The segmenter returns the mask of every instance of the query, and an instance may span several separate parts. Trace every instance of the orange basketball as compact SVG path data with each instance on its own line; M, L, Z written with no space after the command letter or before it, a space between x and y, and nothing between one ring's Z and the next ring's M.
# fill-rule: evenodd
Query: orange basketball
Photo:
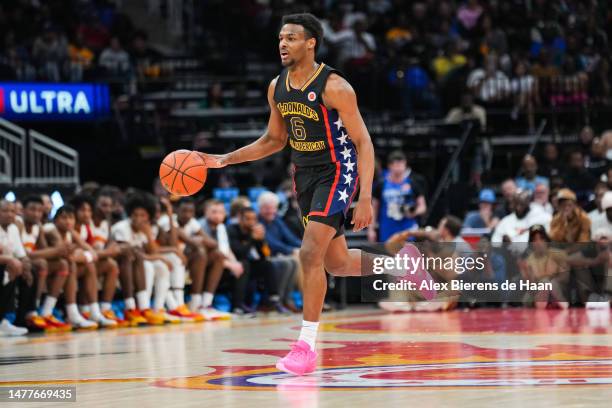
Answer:
M178 196L188 196L197 193L204 185L207 175L207 169L202 158L195 152L187 150L177 150L167 155L160 165L159 174L162 186L173 195Z

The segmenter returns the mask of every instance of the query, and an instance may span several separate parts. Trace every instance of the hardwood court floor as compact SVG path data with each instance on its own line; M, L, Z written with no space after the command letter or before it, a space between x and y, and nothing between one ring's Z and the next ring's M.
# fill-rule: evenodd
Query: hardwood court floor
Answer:
M443 313L387 314L373 308L360 308L325 315L320 337L320 370L307 377L292 377L278 372L274 367L277 357L285 354L289 342L296 337L300 316L274 316L224 322L49 335L19 339L0 339L0 386L75 384L77 388L77 403L60 406L113 407L262 407L305 408L328 407L496 407L610 407L612 399L612 331L610 313L574 309L567 311L538 311L525 309L456 311ZM28 407L41 406L31 402Z

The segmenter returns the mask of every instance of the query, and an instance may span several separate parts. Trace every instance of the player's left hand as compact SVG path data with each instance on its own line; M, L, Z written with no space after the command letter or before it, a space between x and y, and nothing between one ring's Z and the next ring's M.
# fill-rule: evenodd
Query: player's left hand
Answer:
M354 232L359 231L365 228L372 222L373 214L373 208L370 199L366 200L359 200L353 212L353 217L350 223L354 226L353 229Z

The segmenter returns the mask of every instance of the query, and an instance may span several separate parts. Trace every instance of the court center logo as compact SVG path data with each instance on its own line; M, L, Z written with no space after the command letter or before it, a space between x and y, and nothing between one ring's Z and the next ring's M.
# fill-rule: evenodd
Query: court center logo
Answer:
M320 351L321 367L311 375L298 377L280 372L272 366L215 366L212 373L199 376L158 381L153 385L172 388L274 391L288 387L313 387L324 390L365 390L464 387L606 385L612 384L612 346L545 345L530 349L499 349L479 347L464 343L452 342L360 342L338 341L324 343ZM286 354L286 348L275 350L235 349L225 352L280 357Z

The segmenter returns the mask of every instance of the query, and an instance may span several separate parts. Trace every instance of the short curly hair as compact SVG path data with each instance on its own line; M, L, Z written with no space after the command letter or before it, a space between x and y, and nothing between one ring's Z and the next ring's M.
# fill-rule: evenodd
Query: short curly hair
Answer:
M139 208L144 209L148 213L150 220L154 220L156 213L156 200L151 194L142 192L134 192L127 197L125 208L127 215L131 216L134 211Z

